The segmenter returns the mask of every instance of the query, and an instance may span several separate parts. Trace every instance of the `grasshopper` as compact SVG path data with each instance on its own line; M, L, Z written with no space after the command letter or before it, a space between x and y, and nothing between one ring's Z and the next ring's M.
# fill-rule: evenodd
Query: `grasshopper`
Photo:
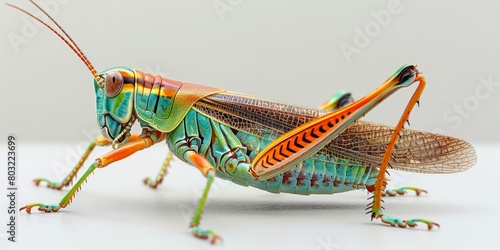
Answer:
M58 189L69 186L95 146L112 145L113 149L95 160L61 200L55 204L32 203L20 208L28 213L34 208L46 212L55 212L67 206L88 176L96 169L106 167L154 144L165 141L170 151L156 179L145 178L143 182L155 189L162 181L173 155L198 169L207 178L204 191L190 225L194 236L216 242L221 238L216 232L200 228L200 220L211 185L215 177L226 179L240 185L255 187L272 193L315 194L330 194L354 190L367 190L373 194L367 208L372 220L377 219L392 226L413 227L419 222L427 225L429 230L440 224L426 219L402 219L386 215L382 211L382 196L404 194L406 190L412 190L419 194L427 191L414 187L386 190L388 168L412 172L440 174L465 171L476 163L476 153L471 144L459 139L427 132L403 129L415 104L418 104L427 81L414 64L404 64L380 86L369 94L356 101L346 92L340 92L318 109L302 107L228 91L223 89L178 81L127 67L116 67L98 72L79 47L56 21L34 2L29 0L56 25L60 32L32 14L14 5L6 4L27 14L44 25L60 38L80 58L93 76L96 101L97 122L102 134L91 143L80 161L62 182L54 182L42 178L34 180L36 185L46 181L48 187ZM418 85L396 126L392 127L360 120L359 119L397 90L416 83ZM142 129L141 133L131 133L132 125L138 121Z

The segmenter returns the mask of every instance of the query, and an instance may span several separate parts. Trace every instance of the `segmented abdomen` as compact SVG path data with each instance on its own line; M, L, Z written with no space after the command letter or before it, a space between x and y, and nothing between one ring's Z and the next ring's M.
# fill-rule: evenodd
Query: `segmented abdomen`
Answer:
M187 151L193 151L205 157L217 170L216 176L225 179L230 180L240 185L251 186L274 193L314 194L330 194L365 188L374 184L378 172L376 168L363 167L357 162L340 159L321 153L317 153L290 170L275 177L265 180L245 180L243 175L236 169L248 171L251 162L257 153L270 143L271 139L262 139L248 133L232 129L191 109L178 127L167 136L167 143L174 154L188 163L185 157Z
M358 163L354 163L347 160L337 158L321 153L317 153L290 170L283 173L275 177L265 180L256 180L249 183L252 186L275 193L281 192L307 195L312 194L330 194L365 188L374 184L376 180L376 176L379 171L375 168L363 167ZM245 146L249 149L247 154L251 160L271 141L259 138L244 132L238 132L236 135Z

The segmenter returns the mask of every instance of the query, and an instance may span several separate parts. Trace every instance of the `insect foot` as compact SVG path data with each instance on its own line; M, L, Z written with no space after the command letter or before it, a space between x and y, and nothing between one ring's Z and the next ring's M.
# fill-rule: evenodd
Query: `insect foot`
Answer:
M390 196L392 197L397 195L397 194L401 195L405 195L407 193L406 190L410 190L415 191L416 195L419 196L423 193L428 193L426 190L418 188L419 187L414 187L408 186L410 187L402 187L397 189L393 189L387 190L384 192L382 192L382 196Z
M380 213L374 213L376 212L372 213L372 221L374 217L375 219L380 218L382 222L386 224L390 224L391 226L395 227L396 225L401 228L406 228L407 226L412 227L413 227L417 226L417 222L420 222L426 224L428 228L428 230L432 230L433 226L441 227L438 223L430 221L430 220L415 218L416 219L403 220L399 218L384 215Z
M60 209L62 208L61 204L53 204L47 205L40 203L34 203L22 207L21 206L20 211L25 210L29 214L31 214L31 209L34 207L38 207L39 212L40 211L49 212L56 212Z
M156 189L159 184L161 184L161 181L156 181L150 178L151 177L147 177L143 179L143 183L154 189Z
M53 182L48 180L44 178L37 178L39 179L34 179L33 181L37 187L38 186L39 186L41 182L45 182L48 184L46 185L48 188L60 190L63 188L61 187L67 186L60 182ZM67 184L69 184L68 182Z
M147 177L143 179L143 183L154 189L156 189L159 184L161 184L167 172L167 169L170 165L171 160L172 162L173 156L172 152L169 152L155 180L149 177Z
M215 233L214 231L210 230L204 230L197 226L192 226L192 234L196 237L203 239L207 239L211 238L210 242L211 244L215 244L220 241L222 241L222 238Z

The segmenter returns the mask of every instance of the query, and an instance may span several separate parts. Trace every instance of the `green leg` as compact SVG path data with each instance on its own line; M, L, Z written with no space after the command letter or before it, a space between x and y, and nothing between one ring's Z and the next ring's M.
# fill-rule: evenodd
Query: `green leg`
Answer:
M80 188L83 183L87 178L98 166L98 162L97 161L92 164L84 174L70 190L61 200L58 204L51 204L47 205L42 203L36 203L30 204L20 208L20 211L24 210L25 208L27 213L31 213L31 209L34 207L38 207L39 212L40 211L49 212L57 212L59 209L64 208L69 204L76 193Z
M198 154L193 152L189 152L188 158L194 166L198 168L207 179L206 185L199 203L194 215L191 221L190 226L192 230L193 235L198 238L207 239L211 238L211 243L213 244L222 239L212 230L206 230L199 227L201 218L211 185L213 182L215 175L215 169L205 158Z
M155 180L151 179L150 177L146 177L143 181L144 183L152 188L156 189L159 184L161 184L167 172L167 169L173 157L173 153L169 152L158 174L157 175Z
M114 162L118 161L127 157L133 154L138 151L149 147L156 142L150 137L144 137L132 142L123 145L119 148L115 149L107 154L100 157L94 162L90 166L80 179L77 182L61 200L58 204L52 204L48 205L41 203L35 203L29 204L20 208L21 211L25 209L27 213L31 213L31 209L37 206L39 211L50 212L56 212L70 204L71 200L80 189L82 184L83 184L91 173L97 168L101 168L105 167Z
M109 145L112 143L101 136L98 136L94 141L92 141L79 161L76 165L66 177L60 182L53 182L49 180L44 178L40 178L33 180L36 186L40 185L41 182L45 182L47 183L47 187L60 190L61 189L65 186L69 186L84 163L96 145L102 146Z
M197 208L195 213L191 221L190 225L193 235L200 238L205 239L209 239L207 238L211 237L211 243L214 244L221 238L212 230L205 230L200 228L199 226L204 207L206 200L207 199L209 190L212 183L215 175L213 171L209 171L207 176L207 182L204 191Z

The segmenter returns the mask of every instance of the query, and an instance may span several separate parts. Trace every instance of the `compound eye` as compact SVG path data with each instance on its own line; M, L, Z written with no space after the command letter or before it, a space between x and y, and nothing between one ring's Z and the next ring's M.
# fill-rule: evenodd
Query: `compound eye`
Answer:
M123 77L119 72L115 71L111 71L106 75L105 84L105 89L106 95L110 98L114 97L118 95L122 89L123 85Z

